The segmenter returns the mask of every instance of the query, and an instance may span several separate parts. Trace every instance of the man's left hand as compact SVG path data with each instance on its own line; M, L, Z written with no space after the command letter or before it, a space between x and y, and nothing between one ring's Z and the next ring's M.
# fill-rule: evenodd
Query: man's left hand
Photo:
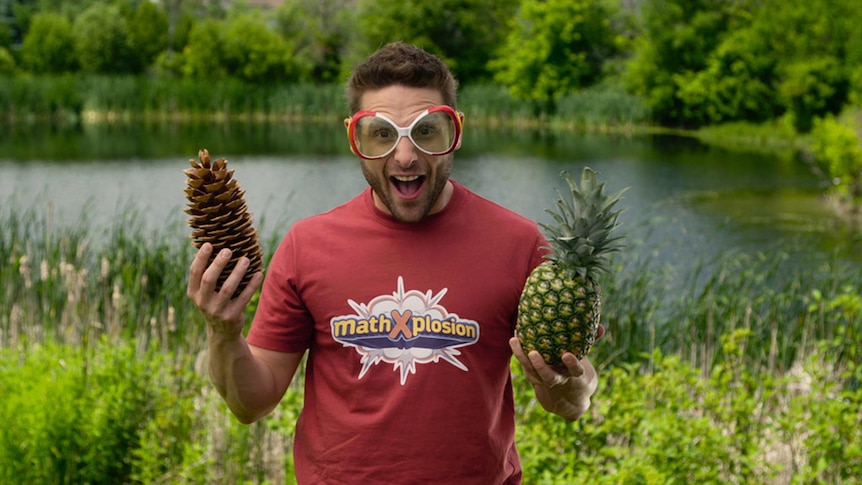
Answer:
M596 390L598 382L597 374L589 359L585 358L579 361L574 354L567 352L562 356L563 366L555 367L549 366L544 360L539 352L535 350L526 355L517 337L512 337L509 342L514 355L521 364L536 393L537 399L547 411L558 415L570 421L577 420L590 406L590 399ZM604 334L604 327L600 326L597 332L596 341Z

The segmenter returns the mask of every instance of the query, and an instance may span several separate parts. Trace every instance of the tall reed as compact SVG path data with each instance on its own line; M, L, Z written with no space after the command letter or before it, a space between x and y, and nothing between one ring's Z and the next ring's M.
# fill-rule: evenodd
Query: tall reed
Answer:
M35 208L19 209L12 202L2 213L4 230L0 236L0 277L4 295L0 303L0 347L15 347L34 342L50 341L75 345L103 334L116 338L142 338L168 350L181 348L202 334L194 312L190 311L183 294L184 280L191 251L183 234L153 234L143 231L135 213L129 212L105 233L95 233L85 218L68 227L56 227L50 210L41 213Z
M581 480L610 483L656 476L672 481L727 480L735 476L770 484L780 469L814 481L857 474L862 438L851 431L862 426L860 374L858 337L862 323L861 268L828 256L799 261L788 254L725 255L707 264L656 269L650 260L617 254L615 276L605 277L607 334L590 356L600 369L601 388L590 416L577 423L564 423L539 410L529 385L513 363L520 451L531 482L558 484ZM0 428L0 481L99 481L103 476L135 483L238 483L291 482L290 436L302 402L302 381L295 382L274 415L251 427L237 423L207 381L204 322L185 296L185 279L193 253L185 229L167 227L155 234L144 230L132 208L104 231L83 220L64 228L56 226L50 210L22 209L9 200L0 207L0 354L0 386L7 395L0 407L0 419L18 423ZM781 450L788 455L776 462L769 450ZM52 407L32 406L32 402L49 400ZM798 422L808 423L812 430L798 430ZM834 419L842 423L841 429L831 429ZM669 281L680 273L683 284Z
M607 345L597 345L597 354L607 361L630 361L658 350L685 356L690 363L707 370L725 359L720 342L721 336L743 329L751 332L757 344L746 348L745 362L754 369L765 369L777 373L786 372L814 350L818 342L838 340L837 361L842 362L859 358L854 341L849 338L862 332L862 296L859 284L862 279L862 268L846 262L834 253L809 255L804 263L795 259L801 250L788 248L785 252L746 254L726 253L711 263L702 261L689 267L689 273L678 274L683 283L671 283L672 273L679 273L683 268L651 268L648 261L622 259L615 276L606 283L606 306L604 318L609 331Z
M110 76L83 75L79 76L0 76L0 119L13 122L47 120L62 122L143 120L223 120L340 119L348 114L342 84L251 84L232 78L200 80L159 76ZM612 86L601 86L568 95L560 99L555 113L545 113L534 102L514 99L501 85L465 85L460 93L459 108L470 114L469 122L487 126L536 126L550 123L567 129L591 127L624 127L630 130L632 125L647 123L649 114L639 100Z
M810 256L803 262L792 256L796 251L771 254L726 254L714 262L674 268L655 268L647 257L620 255L614 277L607 280L605 319L609 330L607 344L598 346L599 357L608 361L627 361L656 349L690 356L693 363L707 368L722 357L718 337L738 329L750 329L763 344L749 354L750 362L780 371L788 370L799 357L807 353L817 341L835 339L840 328L849 336L860 335L859 310L853 306L862 274L858 265L847 264L835 255ZM200 337L200 320L184 297L185 279L192 252L184 228L165 228L161 234L144 232L133 208L98 235L85 219L69 227L55 227L50 210L42 214L35 209L18 210L12 202L2 214L4 231L0 235L0 277L4 294L0 304L0 345L13 346L27 338L41 340L47 337L73 343L89 332L126 337L143 337L172 350ZM669 281L673 272L682 278L682 284Z
M83 75L79 76L10 76L0 77L0 119L9 122L34 122L40 120L52 120L62 122L143 120L152 119L186 120L213 119L278 119L301 116L309 118L343 116L346 110L342 85L285 84L279 85L245 83L231 78L212 80L177 79L168 77Z

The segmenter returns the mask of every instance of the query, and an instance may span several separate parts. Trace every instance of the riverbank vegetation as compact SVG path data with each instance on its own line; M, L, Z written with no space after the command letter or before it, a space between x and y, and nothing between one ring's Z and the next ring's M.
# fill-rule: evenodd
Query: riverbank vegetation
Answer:
M565 96L593 86L613 85L638 98L649 114L648 121L663 127L689 128L736 121L761 123L786 116L799 133L811 131L813 120L858 102L862 63L862 40L856 28L862 17L853 0L769 1L686 0L627 2L615 0L539 1L535 0L408 2L383 3L358 0L287 0L268 10L249 8L246 2L115 0L7 0L0 4L2 72L11 77L68 74L95 74L111 76L142 76L152 81L186 79L217 83L229 78L262 89L274 84L341 84L354 64L384 42L402 40L423 46L446 60L463 86L489 84L503 86L514 99L530 103L534 116L553 116ZM217 99L221 92L207 93Z
M605 281L607 334L590 358L600 367L600 390L588 415L574 424L551 417L539 408L519 367L513 366L519 422L518 440L528 483L667 483L675 481L706 483L847 483L862 473L862 397L859 336L862 331L862 299L857 292L860 270L823 255L798 265L786 254L726 255L711 263L711 272L701 265L660 268L622 255L615 262L615 277ZM180 227L145 233L132 212L98 233L84 221L57 228L49 217L32 210L19 211L4 201L0 239L0 407L0 481L11 483L291 483L291 433L302 402L302 382L295 383L273 415L249 427L234 420L206 378L205 330L200 316L185 298L185 273L193 252ZM684 284L668 284L671 273L686 280Z
M288 122L301 119L341 121L346 115L341 85L350 67L380 43L397 38L418 44L448 60L462 84L459 105L471 126L631 132L675 130L712 142L752 149L803 151L837 209L860 221L862 201L862 40L858 27L862 14L853 0L665 0L367 2L362 0L286 0L275 10L257 10L236 2L124 0L0 0L0 130L50 126L58 130L89 124L155 123ZM516 364L513 369L519 421L518 440L527 483L851 483L862 474L862 387L860 270L828 256L812 256L802 264L788 254L726 254L717 260L662 267L622 255L617 258L615 276L605 281L607 334L591 357L600 368L600 390L587 417L571 424L542 412ZM0 199L0 465L0 483L291 483L291 434L302 400L302 382L295 383L271 417L249 427L234 420L206 378L204 322L185 296L185 276L193 252L180 227L145 233L132 211L101 232L85 221L59 228L49 216Z
M673 0L628 2L619 0L378 2L358 0L286 0L269 9L251 8L247 2L116 0L4 0L0 4L0 116L3 124L112 122L142 119L205 120L243 119L278 120L346 115L340 87L354 64L382 43L396 39L415 43L444 58L464 88L461 107L472 121L520 126L526 123L558 129L641 130L680 130L704 140L751 149L775 146L805 152L813 161L836 208L859 221L862 157L851 147L860 145L862 94L862 40L858 29L862 16L854 0ZM844 142L827 152L816 148L830 145L838 135Z

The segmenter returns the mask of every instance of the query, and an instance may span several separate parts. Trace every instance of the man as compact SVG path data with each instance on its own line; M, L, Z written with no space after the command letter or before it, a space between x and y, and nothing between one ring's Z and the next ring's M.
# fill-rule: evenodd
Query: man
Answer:
M509 364L512 354L520 361L542 407L573 421L587 409L598 380L593 365L570 354L564 356L565 369L551 369L535 351L525 356L514 333L519 295L530 271L542 261L546 242L535 223L474 194L450 178L455 150L460 147L463 115L456 111L456 83L442 61L422 50L399 42L384 46L356 68L348 84L347 99L352 116L345 120L351 149L358 157L369 188L342 206L295 223L274 253L247 340L242 335L245 307L264 278L259 273L236 299L231 298L248 265L243 258L218 293L213 289L231 254L224 249L207 269L212 246L204 244L191 264L188 294L205 316L208 332L210 377L238 419L250 423L266 415L279 403L306 352L304 406L297 423L294 452L298 484L390 483L514 484L521 482L521 469L514 442L514 405Z

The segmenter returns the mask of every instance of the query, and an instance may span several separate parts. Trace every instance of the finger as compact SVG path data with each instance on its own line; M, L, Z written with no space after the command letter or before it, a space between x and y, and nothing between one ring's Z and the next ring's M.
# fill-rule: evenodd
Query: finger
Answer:
M602 338L606 331L605 327L603 325L599 325L596 332L595 341L597 341Z
M197 252L190 266L189 274L189 278L187 290L187 296L191 297L199 291L202 275L206 269L213 248L210 243L204 243Z
M574 377L579 377L584 374L585 370L578 359L573 353L567 352L562 356L562 360L564 364L568 370L569 374Z
M203 274L201 280L200 290L207 293L214 293L217 283L219 277L230 260L232 252L229 248L225 248L220 250L212 262Z
M228 295L232 297L236 292L249 267L249 258L242 256L239 259L229 275L224 282L218 292Z
M512 350L513 354L516 358L521 364L524 369L532 371L532 365L530 361L527 357L517 337L511 337L509 341L510 347Z
M252 277L248 284L238 296L236 300L242 302L243 308L249 302L254 294L259 288L263 280L263 273L258 270Z
M528 353L528 357L537 377L541 382L543 384L549 387L559 384L560 374L545 362L541 354L537 351L534 350Z
M530 381L535 384L542 384L542 380L536 372L530 359L526 354L523 349L518 338L513 336L509 341L513 354L520 363L525 375L528 379Z

